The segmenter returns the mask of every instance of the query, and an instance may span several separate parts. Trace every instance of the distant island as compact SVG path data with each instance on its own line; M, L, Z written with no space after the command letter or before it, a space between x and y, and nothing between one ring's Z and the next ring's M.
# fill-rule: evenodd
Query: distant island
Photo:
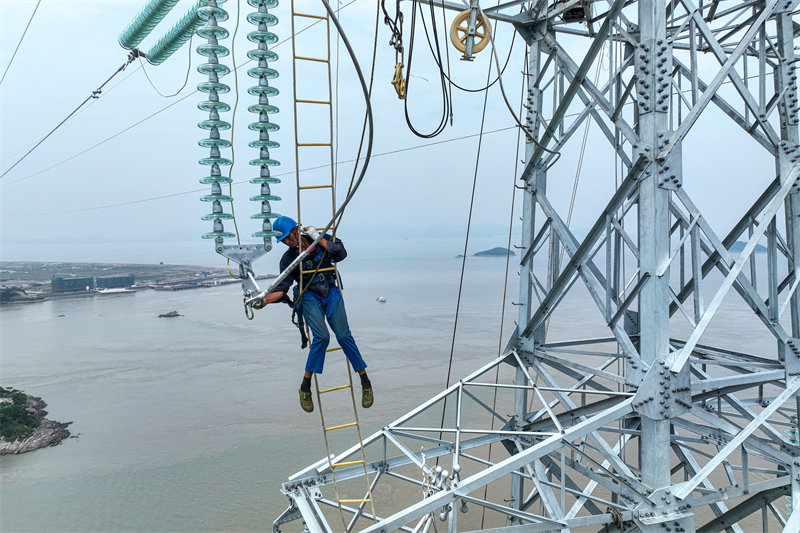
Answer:
M478 252L472 255L475 257L506 257L507 255L514 256L516 255L514 251L501 247L496 247L491 249ZM464 258L463 254L460 254L455 257L460 258Z
M47 411L43 410L47 404L39 397L30 396L17 389L0 387L0 455L24 453L45 447L58 445L62 440L70 436L70 432L65 428L71 423L61 423L46 419Z
M730 251L733 252L742 252L747 244L742 241L737 241L731 246ZM757 244L754 250L757 253L766 252L767 248L762 245Z

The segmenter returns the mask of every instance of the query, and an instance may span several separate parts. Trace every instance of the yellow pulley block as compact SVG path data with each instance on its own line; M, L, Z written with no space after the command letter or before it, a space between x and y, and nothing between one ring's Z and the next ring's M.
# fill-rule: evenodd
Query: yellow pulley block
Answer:
M466 54L467 48L467 40L469 33L469 17L472 10L468 9L459 13L454 19L451 25L450 32L450 39L455 48L461 52ZM489 32L491 32L491 25L485 15L481 11L477 16L475 23L475 31L472 52L477 53L483 50L490 42Z
M395 71L394 76L391 82L397 92L398 98L402 100L406 98L406 81L402 74L403 64L400 62L398 62Z

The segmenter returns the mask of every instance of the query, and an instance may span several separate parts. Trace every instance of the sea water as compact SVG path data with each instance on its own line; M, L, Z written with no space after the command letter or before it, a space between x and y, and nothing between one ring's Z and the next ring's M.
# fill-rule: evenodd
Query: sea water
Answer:
M19 388L46 401L50 419L69 423L73 436L58 446L20 455L0 457L0 531L266 531L289 503L279 487L290 475L326 455L318 415L302 412L296 396L306 358L297 329L290 322L290 307L280 304L256 312L255 320L246 320L239 286L172 292L141 290L133 294L62 299L0 307L0 385ZM365 437L444 388L451 349L461 264L459 244L401 242L382 247L350 246L350 257L341 265L346 305L351 328L367 364L376 395L375 406L359 413ZM505 258L468 258L454 352L454 380L497 355L505 268ZM100 254L83 256L83 260L126 262L127 257L111 258L107 248ZM326 368L343 367L341 351L329 353ZM515 307L508 305L505 338L513 326ZM183 317L159 318L159 314L176 309ZM47 260L78 260L64 255ZM148 259L138 254L127 261Z
M230 286L174 292L141 290L132 295L85 297L0 307L0 385L19 388L48 402L49 419L71 423L73 436L58 446L20 455L0 457L0 530L7 532L62 531L267 531L289 502L279 489L289 476L326 455L317 412L307 415L298 405L297 392L305 360L297 330L289 321L290 309L281 303L256 312L255 320L246 320L239 286ZM455 313L459 295L462 243L430 241L349 245L350 257L341 265L346 305L352 331L367 363L376 396L375 405L359 414L365 437L443 389L453 350L452 382L495 357L514 326L518 257L512 260L503 334L500 330L505 273L505 258L467 258L454 341ZM579 291L561 303L567 310L551 323L549 335L566 339L609 335L589 295ZM744 351L774 350L774 343L755 333L758 328L734 301L722 309L719 329L710 333ZM156 261L159 252L132 257L104 248L82 259L115 262ZM341 352L330 353L322 379L332 379L343 365ZM474 251L504 244L499 240L474 244ZM159 319L158 314L175 310L184 316ZM299 521L283 527L284 531L302 531ZM51 260L78 260L65 254ZM36 259L4 255L4 259Z

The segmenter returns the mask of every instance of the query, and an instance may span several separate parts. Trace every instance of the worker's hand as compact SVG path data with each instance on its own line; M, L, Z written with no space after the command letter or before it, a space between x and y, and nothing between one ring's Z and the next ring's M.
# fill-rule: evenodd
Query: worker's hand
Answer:
M315 240L319 237L319 233L317 229L315 227L311 226L307 226L302 229L302 232L313 240Z

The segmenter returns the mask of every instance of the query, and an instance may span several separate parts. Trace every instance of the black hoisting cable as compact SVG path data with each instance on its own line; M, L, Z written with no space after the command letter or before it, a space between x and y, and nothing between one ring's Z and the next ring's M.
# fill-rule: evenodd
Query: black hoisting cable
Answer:
M144 55L137 49L133 49L130 53L126 62L122 65L104 82L95 90L65 118L48 133L20 158L0 175L0 180L47 139L54 132L65 123L87 103L92 99L98 99L104 86L110 82L115 76L124 70L138 57Z
M407 96L404 102L404 111L407 124L410 130L417 136L423 138L433 138L443 132L446 127L451 103L448 96L447 87L447 82L443 70L440 68L440 77L442 92L442 116L439 125L430 133L422 133L415 129L411 122L408 110L408 98L412 67L413 52L416 23L416 12L417 0L412 0L411 30L410 41L408 47L408 64L406 84L406 92ZM438 55L438 59L437 64L442 65L441 52L437 33L434 27L434 41L437 53L434 58ZM432 18L436 14L432 11ZM431 3L431 11L434 5Z

